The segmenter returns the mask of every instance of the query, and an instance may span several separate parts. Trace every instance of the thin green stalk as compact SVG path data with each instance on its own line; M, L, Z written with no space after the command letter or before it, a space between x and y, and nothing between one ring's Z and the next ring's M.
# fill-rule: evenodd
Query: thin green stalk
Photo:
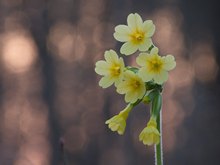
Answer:
M163 156L162 141L162 109L161 109L160 113L157 118L157 128L160 132L160 143L156 145L155 146L155 165L163 165Z

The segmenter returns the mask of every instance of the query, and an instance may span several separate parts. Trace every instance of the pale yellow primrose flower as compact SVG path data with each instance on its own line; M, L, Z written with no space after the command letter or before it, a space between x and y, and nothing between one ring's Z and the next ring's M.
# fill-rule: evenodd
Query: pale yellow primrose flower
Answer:
M134 103L139 99L141 99L144 95L146 91L145 83L142 80L138 75L133 72L129 70L128 70L124 72L124 76L123 80L117 87L117 92L120 94L125 94L125 101L127 102Z
M126 125L126 121L128 117L129 112L130 112L133 107L132 103L131 105L130 103L126 108L117 115L116 115L110 119L105 122L105 124L108 124L108 127L113 131L117 131L119 135L122 135L124 133Z
M139 141L143 141L143 144L148 145L158 144L160 141L160 134L157 128L157 126L156 119L152 117L151 118L149 122L148 121L147 127L145 127L142 131L139 136Z
M114 82L116 87L122 79L123 78L123 74L124 68L125 68L123 59L121 57L119 58L115 51L111 50L107 51L106 50L104 56L106 61L102 60L96 62L96 66L95 71L96 73L103 76L99 82L99 84L101 87L106 88L110 86L111 86Z
M158 48L154 47L151 51L150 54L146 53L140 53L140 54L136 59L137 65L138 63L141 67L139 71L138 70L138 75L141 77L144 82L148 82L149 81L154 80L155 83L159 84L163 84L168 78L168 71L169 71L175 68L176 64L174 57L171 55L169 55L162 57L158 55Z
M143 21L139 14L135 13L135 14L132 13L128 15L127 20L127 24L129 25L119 25L115 27L115 31L114 36L115 39L121 42L125 42L122 46L120 50L121 53L126 55L130 55L134 53L134 52L138 50L143 51L147 51L152 44L152 41L150 37L152 37L155 31L155 26L151 20L147 20L143 22Z

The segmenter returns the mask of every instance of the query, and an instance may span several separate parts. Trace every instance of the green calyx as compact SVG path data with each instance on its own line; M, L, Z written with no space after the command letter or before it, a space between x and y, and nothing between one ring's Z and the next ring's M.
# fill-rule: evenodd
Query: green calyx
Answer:
M157 118L160 112L162 104L162 96L160 92L161 91L156 90L154 94L154 96L152 100L151 111L151 116L154 116L152 117Z

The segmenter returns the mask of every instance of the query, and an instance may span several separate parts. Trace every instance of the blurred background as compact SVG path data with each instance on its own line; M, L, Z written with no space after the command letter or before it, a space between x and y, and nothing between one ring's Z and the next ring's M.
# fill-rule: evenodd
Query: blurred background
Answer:
M134 12L139 13L144 20L152 19L156 26L156 31L153 38L155 45L159 47L161 54L173 54L177 62L177 68L170 72L169 80L166 84L163 95L164 100L163 109L163 130L164 162L168 165L213 165L220 161L220 100L220 76L219 72L220 54L220 25L217 21L219 14L218 1L212 0L207 1L203 0L130 0L0 0L0 165L142 165L154 163L154 154L153 147L147 147L138 141L138 135L145 126L149 118L149 108L144 105L138 105L130 114L125 135L121 136L110 131L104 123L108 119L117 113L125 107L123 96L116 94L114 87L103 90L97 85L100 78L94 71L95 61L103 59L104 50L113 49L119 52L121 43L115 41L113 37L114 27L119 24L126 24L127 14ZM126 64L135 65L135 57L127 57Z

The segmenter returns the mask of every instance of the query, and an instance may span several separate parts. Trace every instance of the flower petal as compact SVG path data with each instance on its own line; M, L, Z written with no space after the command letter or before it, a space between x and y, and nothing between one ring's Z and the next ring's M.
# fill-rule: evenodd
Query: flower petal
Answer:
M124 25L119 25L115 27L115 33L113 35L115 39L121 42L125 42L129 40L129 36L130 30L128 26Z
M128 35L131 31L128 26L124 25L119 25L115 27L115 32L116 32L120 34L127 34Z
M164 66L163 65L164 69L168 71L174 69L176 65L175 59L174 56L170 55L168 55L164 57L163 56Z
M131 43L132 42L127 42L123 44L120 50L121 53L126 55L130 55L134 53L136 50L137 52L138 46Z
M163 72L162 70L159 74L155 74L153 78L155 83L161 84L165 82L166 80L167 82L168 76L168 72L163 70Z
M158 136L156 136L157 134L153 137L153 140L155 144L159 144L160 140L160 137Z
M152 37L155 31L155 26L152 21L153 20L146 20L148 21L144 21L143 25L143 29L146 33L146 37Z
M118 130L119 126L119 124L115 123L111 123L110 122L109 127L112 131L114 131Z
M117 85L117 90L116 91L120 94L124 94L128 92L130 89L128 84L127 86L127 82L122 82Z
M123 135L125 130L123 128L119 128L117 132L118 132L119 135Z
M130 102L131 103L135 103L137 100L137 98L135 97L133 92L127 92L125 96L125 100L128 104Z
M108 69L109 65L105 62L107 61L99 60L101 61L96 62L95 72L100 75L107 75L108 73Z
M145 66L147 61L147 58L148 54L146 53L140 53L138 57L136 59L136 63L141 66Z
M142 141L144 137L144 133L142 131L139 135L139 141Z
M152 145L156 142L152 141L154 140L154 135L155 134L151 133L146 137L146 144L148 145Z
M128 26L130 29L134 29L142 27L143 21L139 14L135 13L135 14L132 13L128 15L127 20Z
M116 79L114 84L116 88L122 81L122 77L123 79L122 75L120 78Z
M143 43L139 45L138 49L141 51L147 51L149 49L152 44L152 40L148 38L146 38Z
M151 81L153 78L153 74L151 74L148 72L146 67L144 67L140 68L140 70L138 72L138 76L142 78L141 79L145 82Z
M156 54L157 55L159 51L159 49L157 47L153 47L150 53L151 55L155 55Z
M99 82L99 86L103 87L101 88L106 88L110 86L114 83L113 79L112 79L108 76L104 76L104 78L103 76Z
M144 95L146 91L145 84L143 84L140 89L136 92L137 94L136 98L137 97L139 99L143 98Z
M117 53L113 50L108 50L110 51L105 51L105 52L104 56L108 64L109 63L117 63L118 59L118 57Z
M123 34L115 32L113 35L116 40L122 42L130 41L129 40L129 35L125 34Z

